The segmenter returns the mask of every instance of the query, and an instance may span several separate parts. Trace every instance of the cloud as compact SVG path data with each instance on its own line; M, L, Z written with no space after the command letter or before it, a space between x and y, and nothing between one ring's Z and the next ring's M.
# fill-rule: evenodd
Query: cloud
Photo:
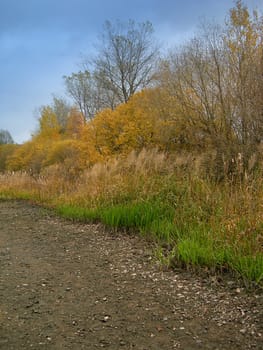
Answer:
M78 65L81 59L80 54L89 55L103 27L103 23L108 19L112 21L116 19L124 20L133 19L139 22L148 20L152 22L155 29L156 37L167 47L183 41L192 35L198 24L200 17L204 17L222 22L229 8L235 4L228 0L134 0L130 1L118 0L0 0L0 74L1 78L0 91L0 128L8 129L17 142L21 142L25 140L23 135L30 137L30 133L35 127L36 121L33 115L33 110L41 105L50 103L52 93L63 94L63 85L62 76L70 74L79 69ZM248 4L252 7L260 6L263 0L248 0Z

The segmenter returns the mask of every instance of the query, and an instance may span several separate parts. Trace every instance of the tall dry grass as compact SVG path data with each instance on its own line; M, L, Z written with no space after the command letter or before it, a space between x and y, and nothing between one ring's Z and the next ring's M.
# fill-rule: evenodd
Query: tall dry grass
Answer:
M244 279L259 282L263 280L263 257L262 253L263 237L263 183L262 172L259 167L258 172L234 181L230 179L218 183L208 178L206 168L202 166L206 161L208 155L167 154L156 149L149 150L145 149L138 153L132 152L126 157L119 157L95 165L81 174L69 178L62 166L54 166L47 168L36 178L26 173L12 173L0 175L0 198L28 198L59 209L60 213L69 217L87 220L100 219L106 224L116 227L133 228L145 234L149 234L161 242L166 242L173 247L170 262L180 261L187 266L197 266L204 265L214 269L236 270Z

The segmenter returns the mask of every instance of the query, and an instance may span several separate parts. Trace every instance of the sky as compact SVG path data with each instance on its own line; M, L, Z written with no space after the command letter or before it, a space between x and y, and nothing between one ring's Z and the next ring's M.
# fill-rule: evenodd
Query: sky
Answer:
M232 0L0 0L0 129L8 130L16 143L22 143L29 140L37 125L37 108L52 103L52 96L66 97L63 76L79 71L82 59L94 54L94 48L103 30L103 25L106 20L113 21L117 20L126 21L130 19L140 22L150 21L153 25L155 31L154 35L165 50L183 42L192 37L203 19L223 23L229 10L234 4ZM251 9L258 9L262 15L263 9L263 0L248 0L244 3Z

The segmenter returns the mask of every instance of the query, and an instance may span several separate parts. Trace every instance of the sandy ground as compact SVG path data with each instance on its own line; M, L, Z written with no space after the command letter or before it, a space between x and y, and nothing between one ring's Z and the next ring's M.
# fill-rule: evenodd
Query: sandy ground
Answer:
M263 349L262 337L263 333L262 296L259 290L248 293L231 281L219 283L213 278L202 278L183 270L165 271L154 260L150 243L139 237L107 232L99 225L88 225L74 223L60 219L44 210L25 202L0 200L0 349L8 350L39 349L96 349L100 348L115 349L161 350L184 349L223 349L227 350L242 349Z

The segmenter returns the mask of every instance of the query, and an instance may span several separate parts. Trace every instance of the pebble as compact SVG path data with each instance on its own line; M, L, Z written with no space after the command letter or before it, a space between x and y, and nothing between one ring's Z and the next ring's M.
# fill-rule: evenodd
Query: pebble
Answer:
M104 322L107 322L110 318L110 316L103 316L105 317L101 320Z

